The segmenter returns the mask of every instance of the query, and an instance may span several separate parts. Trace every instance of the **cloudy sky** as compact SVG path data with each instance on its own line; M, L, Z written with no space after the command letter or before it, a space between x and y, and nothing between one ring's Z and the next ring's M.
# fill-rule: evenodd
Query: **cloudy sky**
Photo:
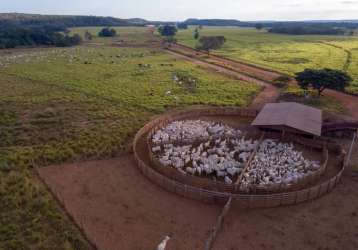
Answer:
M14 12L29 13L52 14L72 14L91 15L112 16L126 18L139 17L151 20L165 20L178 21L193 17L198 18L229 18L243 20L311 20L334 19L358 19L358 0L59 0L0 0L0 12Z

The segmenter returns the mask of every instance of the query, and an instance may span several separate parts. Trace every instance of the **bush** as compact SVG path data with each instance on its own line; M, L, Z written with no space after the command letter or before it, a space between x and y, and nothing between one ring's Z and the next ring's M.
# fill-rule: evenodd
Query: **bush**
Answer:
M92 34L91 34L88 30L86 31L84 36L87 41L91 41L93 38Z
M103 28L98 34L99 37L112 37L116 36L117 33L115 29L111 28L113 29L107 28Z
M221 48L224 43L226 42L226 38L223 36L204 36L199 39L200 45L196 47L198 49L207 51L209 53L210 50L213 50Z

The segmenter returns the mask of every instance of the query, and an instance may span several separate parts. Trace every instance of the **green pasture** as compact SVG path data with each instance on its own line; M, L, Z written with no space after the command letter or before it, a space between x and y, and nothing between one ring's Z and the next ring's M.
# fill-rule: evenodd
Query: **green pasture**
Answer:
M0 59L0 222L0 249L73 249L80 250L88 247L81 235L67 218L41 182L35 177L34 168L50 164L112 157L124 150L137 130L152 116L170 108L195 104L230 105L246 106L259 91L259 87L203 70L197 66L182 61L178 61L168 55L156 50L144 49L95 48L83 46L63 49L51 49L17 50L10 54L3 54ZM175 74L185 75L197 80L196 85L189 88L184 84L173 80Z
M90 42L94 43L109 44L122 41L127 42L133 44L143 44L149 41L151 37L148 37L147 30L149 30L145 27L110 27L113 28L117 31L117 36L112 38L108 38L98 37L98 32L104 27L76 27L78 28L73 28L70 30L72 35L73 34L78 34L82 37L84 38L84 35L86 31L87 31L92 34L93 38Z
M319 36L305 35L301 36L274 34L249 28L227 27L205 27L199 31L201 36L208 35L222 35L226 37L227 42L220 50L214 51L214 53L231 58L272 69L287 74L291 75L306 68L322 68L326 67L343 70L349 73L354 79L354 81L347 91L353 93L358 94L358 36ZM195 26L188 29L179 31L176 37L179 42L188 46L195 47L197 43L193 36Z

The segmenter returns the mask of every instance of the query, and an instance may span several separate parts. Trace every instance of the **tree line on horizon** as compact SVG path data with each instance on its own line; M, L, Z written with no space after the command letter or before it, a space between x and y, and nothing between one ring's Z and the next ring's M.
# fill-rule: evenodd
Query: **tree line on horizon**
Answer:
M43 26L39 25L32 27L23 27L15 25L11 25L9 26L0 28L0 49L13 48L25 46L50 46L65 47L70 46L77 45L81 43L82 39L78 34L70 35L68 30L60 26L54 25L45 25Z

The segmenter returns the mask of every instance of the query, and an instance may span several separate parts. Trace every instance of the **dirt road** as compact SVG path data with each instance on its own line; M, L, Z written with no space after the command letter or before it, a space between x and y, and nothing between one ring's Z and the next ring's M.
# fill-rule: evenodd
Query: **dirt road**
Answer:
M259 79L266 84L265 86L281 75L280 73L259 67L257 66L251 65L234 60L218 56L211 54L210 55L179 44L173 45L170 49L172 53L176 52L176 54L179 54L187 58L190 58L192 62L200 61L201 63L205 63L214 65L218 68L229 70L248 77ZM358 120L358 97L333 90L325 90L324 95L334 98L343 103L354 120ZM269 89L260 96L258 102L265 100L270 101L271 97L274 99L275 93L274 89ZM262 106L261 102L259 106ZM256 106L255 102L253 105ZM294 84L296 82L291 82Z

